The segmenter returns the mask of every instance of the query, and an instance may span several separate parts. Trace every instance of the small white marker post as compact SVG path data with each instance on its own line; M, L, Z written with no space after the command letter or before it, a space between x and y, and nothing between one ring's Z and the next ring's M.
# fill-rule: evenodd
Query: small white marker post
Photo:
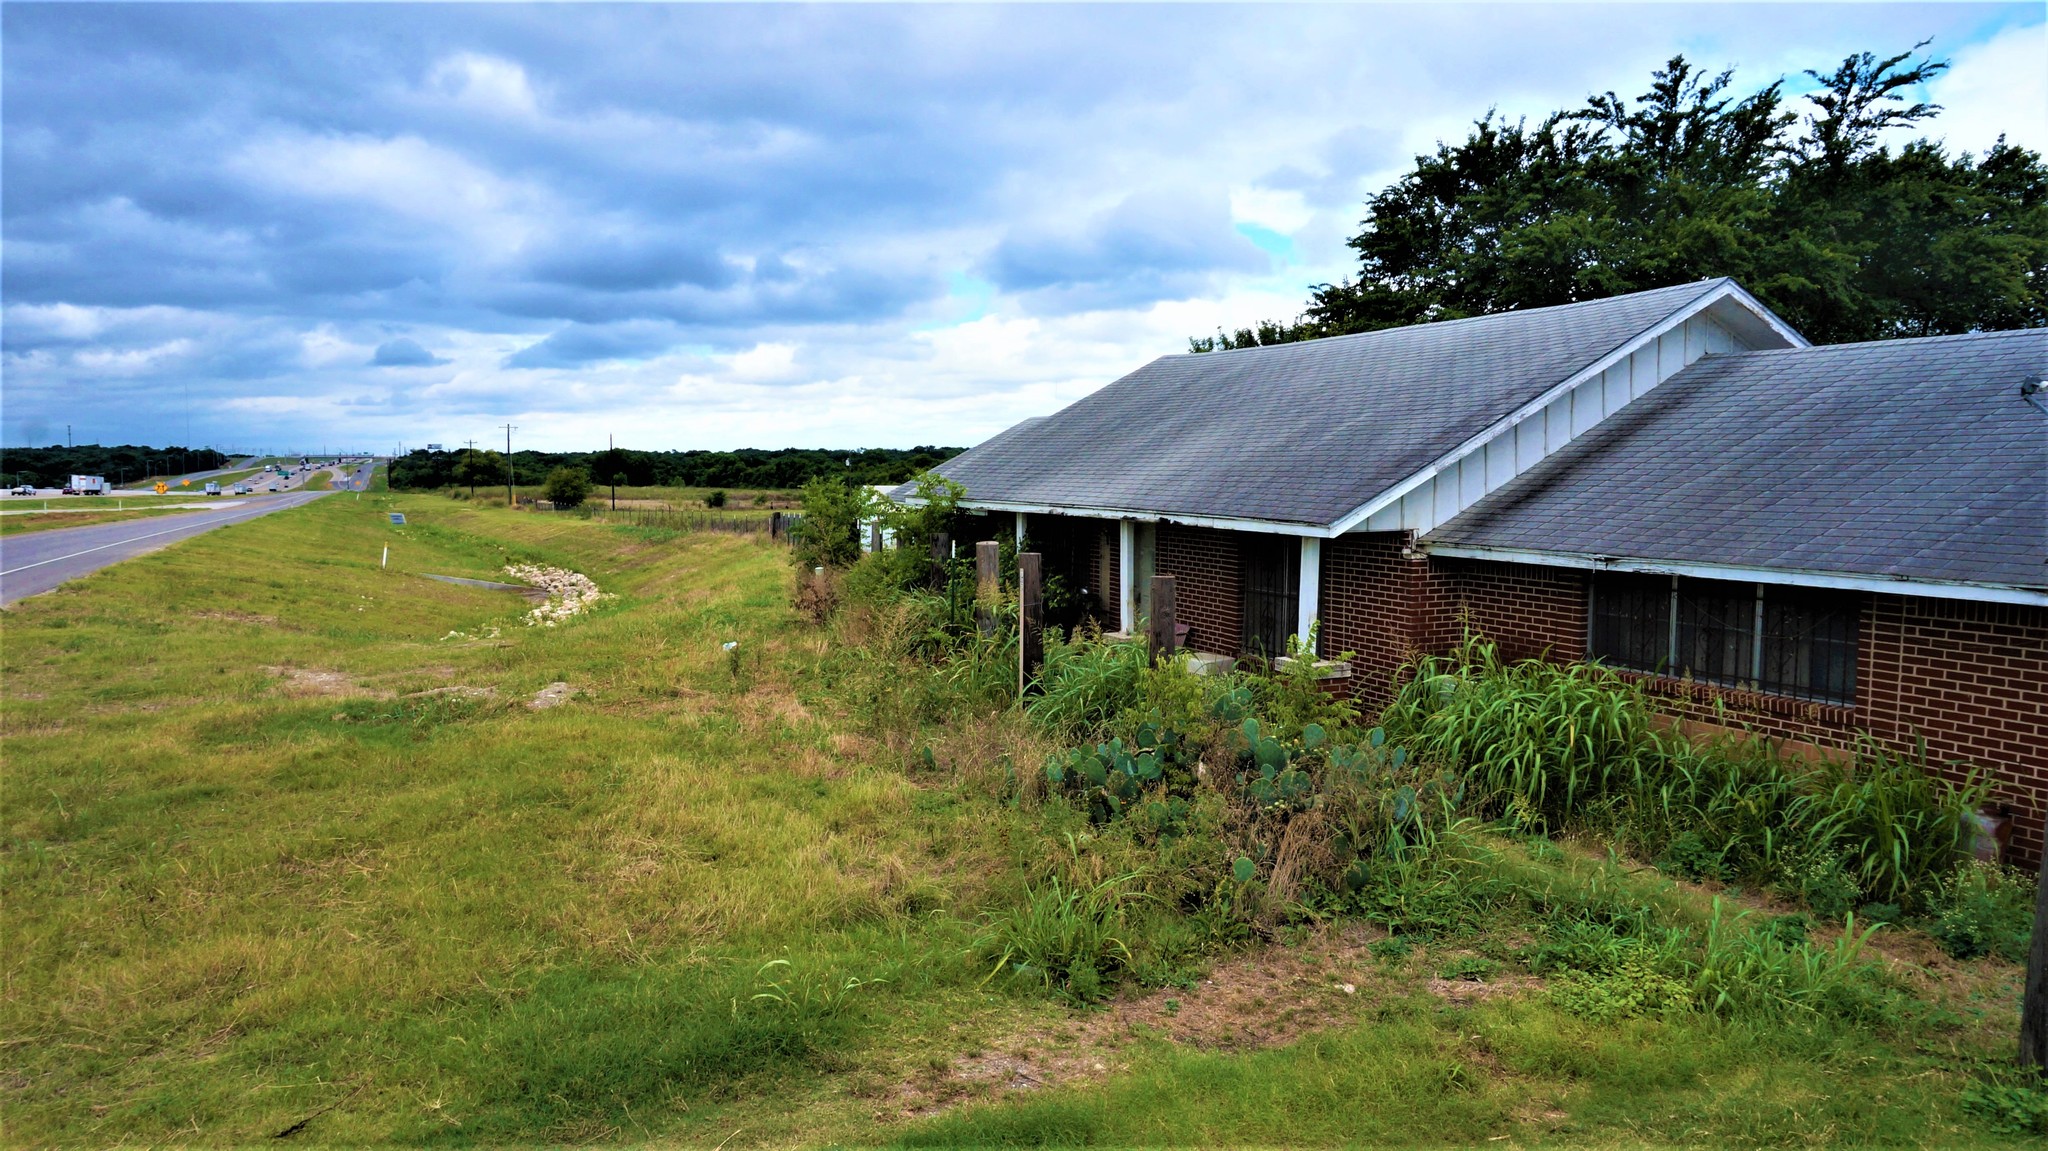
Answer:
M380 568L388 567L388 545L383 547L382 559L380 562Z

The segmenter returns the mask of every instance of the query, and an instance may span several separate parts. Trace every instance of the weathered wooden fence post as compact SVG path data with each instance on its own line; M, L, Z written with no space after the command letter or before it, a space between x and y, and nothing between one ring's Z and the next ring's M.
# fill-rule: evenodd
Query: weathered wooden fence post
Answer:
M881 522L878 518L870 523L870 552L877 553L883 551L883 534Z
M1043 659L1043 597L1041 555L1035 551L1018 554L1020 651L1020 673L1019 688L1021 696L1038 671Z
M976 594L975 617L978 634L985 637L994 634L997 626L996 608L1000 598L1000 571L999 544L995 541L981 541L976 543Z
M935 534L931 544L930 555L930 571L929 582L934 589L943 590L947 584L946 561L951 557L951 537L945 532Z
M2044 829L2041 851L2040 873L2031 945L2022 999L2019 1065L2048 1075L2048 829Z
M1150 589L1151 610L1147 635L1148 658L1156 665L1162 657L1171 658L1176 652L1176 628L1175 577L1171 575L1155 575L1151 578Z
M771 539L779 539L782 535L782 514L779 510L771 513L770 530Z

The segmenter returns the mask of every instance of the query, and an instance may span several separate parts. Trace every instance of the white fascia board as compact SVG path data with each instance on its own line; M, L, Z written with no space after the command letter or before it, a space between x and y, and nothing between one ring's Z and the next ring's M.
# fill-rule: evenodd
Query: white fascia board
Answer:
M1604 356L1487 427L1429 465L1391 487L1334 523L1329 534L1340 535L1364 524L1372 515L1399 504L1401 498L1538 413L1562 396L1597 377L1722 300L1732 300L1800 348L1808 342L1732 281L1726 281L1681 309L1674 312Z
M1425 540L1419 545L1428 555L1586 570L1675 575L1694 578L1915 596L1934 598L2048 607L2048 591L2013 586L1785 569L1768 569L1709 563L1623 558L1521 549L1433 544Z
M1000 501L960 500L957 506L966 510L1058 515L1075 517L1155 523L1171 523L1236 531L1304 537L1331 538L1337 533L1327 526L1251 519L1185 515L1166 512L1017 503Z

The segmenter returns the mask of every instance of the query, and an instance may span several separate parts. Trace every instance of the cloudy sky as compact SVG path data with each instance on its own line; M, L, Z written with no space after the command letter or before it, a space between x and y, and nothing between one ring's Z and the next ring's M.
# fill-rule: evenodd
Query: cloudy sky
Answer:
M1865 49L1894 53L1927 36L1955 68L1927 94L1949 109L1934 128L1955 147L1981 151L1999 134L2048 151L2048 42L2041 5L1062 7L854 6L142 6L5 4L4 169L0 169L1 439L22 443L177 441L280 450L500 441L509 421L521 446L685 448L963 444L1064 404L1203 332L1297 312L1308 284L1342 277L1363 198L1489 107L1534 117L1609 88L1633 96L1671 53L1736 69L1745 89Z

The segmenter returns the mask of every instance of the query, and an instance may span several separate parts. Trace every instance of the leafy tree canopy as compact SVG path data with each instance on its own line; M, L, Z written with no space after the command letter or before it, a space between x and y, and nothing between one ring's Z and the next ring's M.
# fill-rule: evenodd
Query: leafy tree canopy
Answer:
M515 484L539 484L556 467L581 467L597 482L641 486L673 486L737 489L794 489L819 476L831 476L859 483L899 483L960 453L961 448L924 446L907 449L741 449L733 451L644 451L619 448L596 452L514 452L510 463ZM391 462L390 485L397 489L429 489L474 483L503 485L506 481L507 462L501 453L461 449L454 451L414 451Z
M1980 158L1922 138L1895 152L1879 141L1883 133L1935 119L1939 106L1911 100L1909 93L1949 65L1914 56L1925 43L1904 54L1850 56L1831 72L1805 72L1818 86L1804 117L1789 108L1783 80L1741 98L1732 92L1732 70L1709 75L1674 56L1633 103L1607 92L1531 126L1486 114L1464 142L1418 157L1412 170L1368 201L1362 230L1348 242L1360 258L1357 278L1313 286L1303 315L1189 341L1192 352L1247 347L1590 299L1718 276L1731 276L1809 338L1824 343L2048 325L2048 170L2039 154L2000 141Z

